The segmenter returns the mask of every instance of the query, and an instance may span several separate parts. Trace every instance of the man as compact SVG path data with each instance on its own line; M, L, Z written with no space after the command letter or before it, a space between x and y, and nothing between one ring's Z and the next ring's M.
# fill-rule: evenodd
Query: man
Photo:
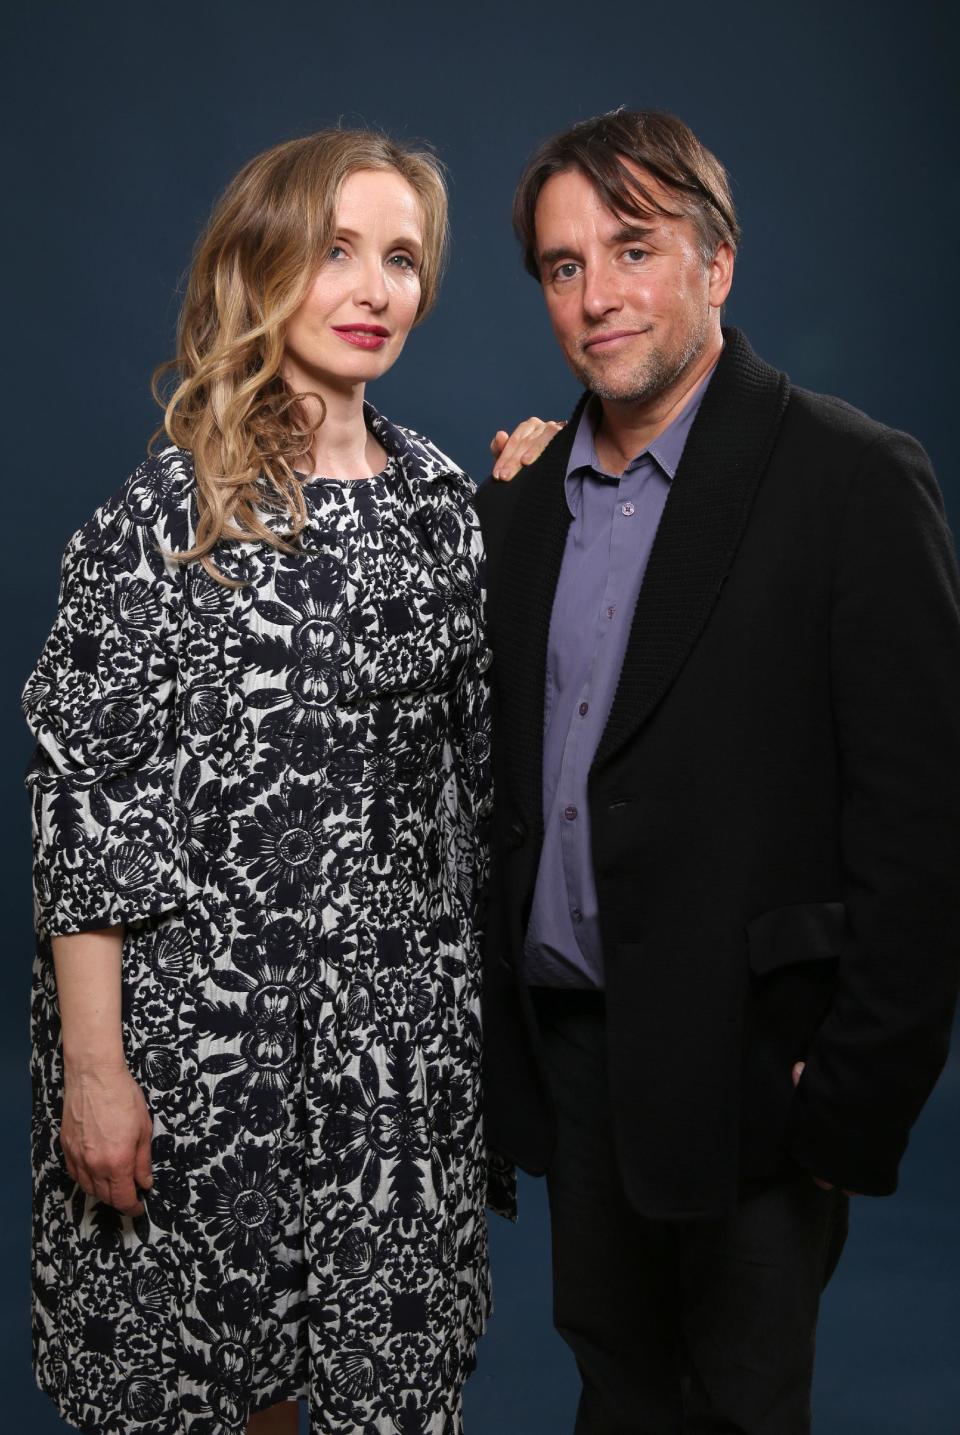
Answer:
M836 400L798 390L719 320L732 280L739 232L724 168L676 118L618 110L545 143L520 180L514 223L565 358L587 391L564 430L513 484L486 484L477 497L488 553L495 730L495 846L486 961L487 1133L492 1146L549 1182L557 1326L576 1356L583 1384L575 1435L740 1431L752 1435L802 1435L807 1429L818 1296L844 1244L848 1193L892 1193L908 1133L945 1060L960 950L960 627L957 576L936 482L920 445Z

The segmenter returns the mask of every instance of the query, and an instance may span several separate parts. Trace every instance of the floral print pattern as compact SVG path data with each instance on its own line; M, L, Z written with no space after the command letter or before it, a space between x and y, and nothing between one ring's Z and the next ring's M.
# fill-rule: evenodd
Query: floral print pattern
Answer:
M477 895L483 876L489 754L481 622L481 549L468 480L428 442L367 410L367 421L390 457L381 475L352 483L316 479L304 486L310 521L290 553L251 543L224 544L216 559L236 589L169 557L193 541L194 483L189 455L173 448L146 462L73 539L65 556L58 618L23 699L38 744L28 777L33 802L38 950L34 983L35 1345L38 1379L73 1425L107 1435L238 1435L250 1413L285 1398L308 1397L313 1428L335 1435L458 1435L461 1390L489 1304L479 1092ZM123 1009L125 1052L154 1117L154 1182L143 1217L131 1220L86 1196L67 1176L57 1141L63 1078L50 935L124 924ZM285 518L264 501L264 518L282 532Z

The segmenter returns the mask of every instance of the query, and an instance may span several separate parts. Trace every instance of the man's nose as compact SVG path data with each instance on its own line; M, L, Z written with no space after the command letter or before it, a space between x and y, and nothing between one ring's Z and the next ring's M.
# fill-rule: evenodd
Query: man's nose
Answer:
M584 312L592 319L598 319L610 312L622 308L622 301L612 277L603 268L585 272L582 294Z

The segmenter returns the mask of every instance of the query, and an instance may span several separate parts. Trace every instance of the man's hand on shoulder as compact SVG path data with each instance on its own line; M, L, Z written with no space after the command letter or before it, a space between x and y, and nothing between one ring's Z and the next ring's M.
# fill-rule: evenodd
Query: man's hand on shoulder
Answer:
M492 476L494 480L505 481L512 480L523 466L533 463L552 439L565 425L561 421L543 421L536 417L530 417L516 426L510 435L506 430L498 430L491 441L490 448L495 460Z

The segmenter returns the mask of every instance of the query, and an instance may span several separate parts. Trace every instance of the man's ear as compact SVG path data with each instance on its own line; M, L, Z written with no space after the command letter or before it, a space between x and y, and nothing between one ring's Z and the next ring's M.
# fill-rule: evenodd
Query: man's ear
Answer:
M735 254L729 243L722 241L709 263L709 301L711 306L720 309L727 299L732 283L735 259Z

